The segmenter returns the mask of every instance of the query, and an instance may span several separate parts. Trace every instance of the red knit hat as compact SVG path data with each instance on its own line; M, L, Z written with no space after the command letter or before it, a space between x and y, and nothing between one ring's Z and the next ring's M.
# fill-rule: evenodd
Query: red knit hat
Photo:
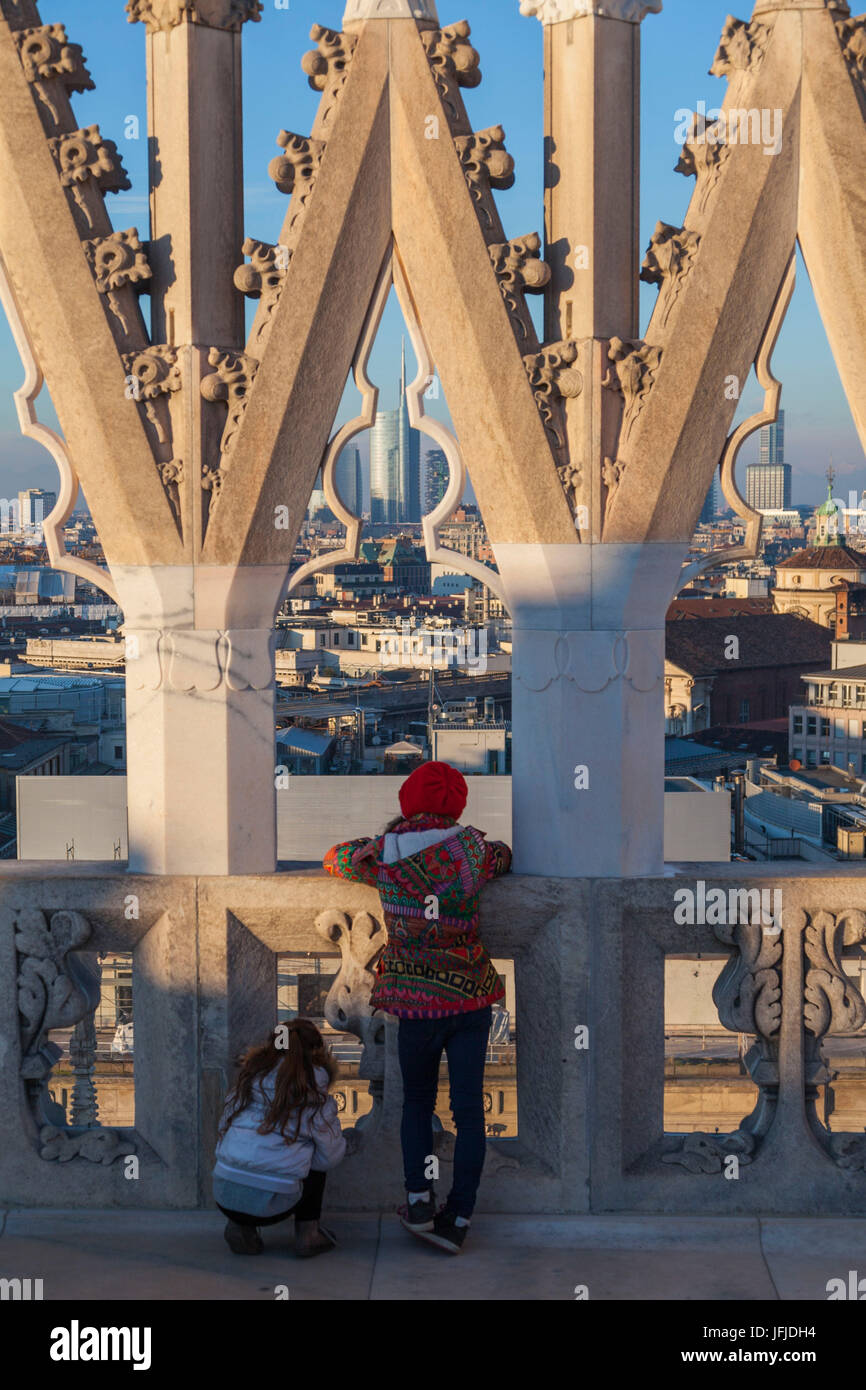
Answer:
M403 783L398 794L402 813L407 819L419 813L425 813L445 816L458 820L466 805L468 794L466 781L460 772L445 762L431 761L417 767Z

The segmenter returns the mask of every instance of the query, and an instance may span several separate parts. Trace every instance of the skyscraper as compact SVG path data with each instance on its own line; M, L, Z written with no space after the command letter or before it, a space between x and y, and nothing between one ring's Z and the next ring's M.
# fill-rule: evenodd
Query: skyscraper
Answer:
M748 466L746 472L746 500L748 505L758 511L766 512L791 510L791 467L783 463L765 465L761 464Z
M779 410L777 421L763 427L760 434L759 459L759 466L784 465L784 424L785 414L784 410Z
M349 511L360 517L363 511L364 495L362 470L360 450L353 446L347 446L340 455L335 468L335 480L337 493Z
M718 473L716 473L711 484L699 517L699 523L706 524L712 523L722 510L721 490Z
M444 496L448 486L450 470L446 456L442 449L430 449L426 455L424 469L424 499L423 514L427 515L436 508Z
M746 501L749 506L761 512L785 511L791 509L791 467L784 462L784 411L779 411L778 421L763 427L760 434L759 464L746 467Z
M405 341L402 356L399 406L396 411L378 412L371 434L370 450L371 460L371 521L376 522L418 522L421 518L420 479L420 433L410 426L406 393Z
M56 493L37 488L19 491L18 497L19 519L19 525L22 530L41 530L42 523L56 505L57 497Z

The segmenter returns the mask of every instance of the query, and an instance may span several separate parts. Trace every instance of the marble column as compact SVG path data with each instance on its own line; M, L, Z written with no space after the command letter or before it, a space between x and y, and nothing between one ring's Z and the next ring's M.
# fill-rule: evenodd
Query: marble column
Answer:
M495 551L513 615L514 821L515 869L531 874L621 876L659 872L663 862L664 618L681 563L682 545L602 545L605 456L615 458L623 398L605 386L608 340L637 338L640 22L646 13L662 9L658 0L522 0L521 13L537 16L545 28L546 256L553 273L546 303L545 339L579 341L583 390L564 402L570 460L580 471L575 519L580 545L495 545Z

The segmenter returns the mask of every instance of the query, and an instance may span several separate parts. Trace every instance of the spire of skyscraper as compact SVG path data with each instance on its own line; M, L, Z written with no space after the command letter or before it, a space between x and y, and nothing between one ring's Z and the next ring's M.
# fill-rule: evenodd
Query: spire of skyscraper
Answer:
M405 334L401 339L401 372L400 403L402 405L406 392L406 363Z

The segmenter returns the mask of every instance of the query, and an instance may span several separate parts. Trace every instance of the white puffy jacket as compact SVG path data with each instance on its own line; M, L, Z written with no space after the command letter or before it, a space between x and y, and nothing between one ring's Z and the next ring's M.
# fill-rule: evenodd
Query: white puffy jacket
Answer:
M296 1120L293 1115L286 1127L289 1137L285 1138L277 1131L266 1134L257 1133L273 1095L276 1073L275 1069L253 1086L253 1098L249 1106L238 1114L217 1146L214 1176L272 1192L287 1193L291 1202L300 1198L303 1180L311 1169L324 1171L337 1166L346 1152L346 1142L340 1130L336 1101L330 1096L319 1110L303 1110L298 1137L294 1139ZM317 1067L314 1074L320 1091L327 1093L328 1075L324 1068Z

